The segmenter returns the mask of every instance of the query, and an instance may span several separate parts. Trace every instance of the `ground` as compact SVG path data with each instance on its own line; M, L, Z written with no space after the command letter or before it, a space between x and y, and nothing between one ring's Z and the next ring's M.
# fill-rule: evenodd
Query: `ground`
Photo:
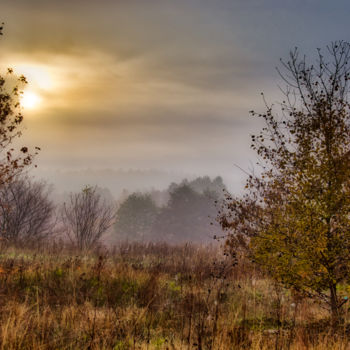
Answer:
M31 249L3 248L0 258L0 349L211 349L350 349L350 337L347 326L335 331L329 327L328 314L320 305L276 285L247 262L234 266L230 257L224 255L219 247L186 245L181 246L124 244L109 252L105 250L84 254L58 246Z

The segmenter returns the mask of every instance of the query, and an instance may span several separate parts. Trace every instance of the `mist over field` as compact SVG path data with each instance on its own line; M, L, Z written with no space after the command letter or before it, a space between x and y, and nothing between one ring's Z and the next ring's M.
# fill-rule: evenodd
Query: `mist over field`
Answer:
M0 0L0 350L233 350L350 350L350 77L349 1L301 0Z
M199 176L178 172L169 172L158 170L127 170L99 169L69 170L51 171L40 169L36 169L29 173L37 179L41 179L50 186L50 197L58 206L67 201L70 193L78 193L87 186L97 186L99 192L106 201L115 205L117 214L116 219L124 222L118 229L118 222L112 225L101 241L108 247L127 241L146 242L166 242L174 244L179 244L184 242L207 243L215 244L214 236L221 236L221 231L217 222L217 216L222 204L223 197L233 190L239 192L244 182L239 176L236 181L227 181L232 186L227 186L223 178L216 176ZM195 192L183 193L183 197L178 198L177 208L172 208L162 222L155 217L165 216L162 212L170 205L171 195L177 187L187 186ZM119 213L119 209L131 197L136 196L149 198L139 208L137 203L131 205L127 213ZM149 211L150 218L144 217L143 211ZM197 198L196 194L202 196Z
M121 196L123 191L131 192L157 190L164 190L173 182L179 182L185 178L190 179L200 176L200 174L196 174L181 172L169 172L158 170L108 169L95 169L53 170L37 169L33 171L35 177L40 178L54 185L54 192L61 193L80 190L86 185L95 185L109 190L116 200Z

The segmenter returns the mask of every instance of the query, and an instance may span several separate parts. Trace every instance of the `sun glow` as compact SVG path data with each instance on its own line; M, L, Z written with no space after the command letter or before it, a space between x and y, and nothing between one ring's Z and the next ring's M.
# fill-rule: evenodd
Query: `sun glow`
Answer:
M32 109L37 108L41 101L41 98L35 93L31 91L25 91L21 97L20 102L22 107L29 109Z
M30 85L34 86L39 89L44 90L49 90L53 88L53 83L51 75L48 70L47 67L43 66L35 65L24 64L20 64L16 66L16 72L18 68L18 71L25 76L28 81Z
M23 87L23 92L20 98L20 105L25 109L30 110L34 109L43 108L47 102L44 98L50 90L51 91L55 88L53 79L52 78L52 74L50 71L49 66L45 65L41 65L33 63L18 63L14 65L14 70L16 74L20 74L24 76L29 84Z

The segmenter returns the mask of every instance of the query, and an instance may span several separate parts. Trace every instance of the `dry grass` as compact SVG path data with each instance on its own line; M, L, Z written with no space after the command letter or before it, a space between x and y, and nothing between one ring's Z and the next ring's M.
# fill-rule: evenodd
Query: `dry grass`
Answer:
M234 266L229 258L222 255L217 248L186 245L179 247L172 247L165 245L121 245L108 255L104 252L82 255L69 250L45 249L29 250L3 249L0 259L0 349L7 349L221 349L350 349L348 326L335 331L328 326L327 312L309 300L303 300L278 287L255 271L249 264Z

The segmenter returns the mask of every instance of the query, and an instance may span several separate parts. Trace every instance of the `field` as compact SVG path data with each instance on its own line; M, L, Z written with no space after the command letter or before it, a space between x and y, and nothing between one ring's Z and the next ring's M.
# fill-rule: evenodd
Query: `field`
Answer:
M350 349L350 339L347 326L335 330L328 326L328 313L319 305L280 288L247 263L234 266L230 257L224 255L218 247L210 246L202 247L190 245L170 246L163 244L126 244L115 248L112 252L100 251L84 255L58 246L30 249L3 248L0 258L0 349L223 349Z

